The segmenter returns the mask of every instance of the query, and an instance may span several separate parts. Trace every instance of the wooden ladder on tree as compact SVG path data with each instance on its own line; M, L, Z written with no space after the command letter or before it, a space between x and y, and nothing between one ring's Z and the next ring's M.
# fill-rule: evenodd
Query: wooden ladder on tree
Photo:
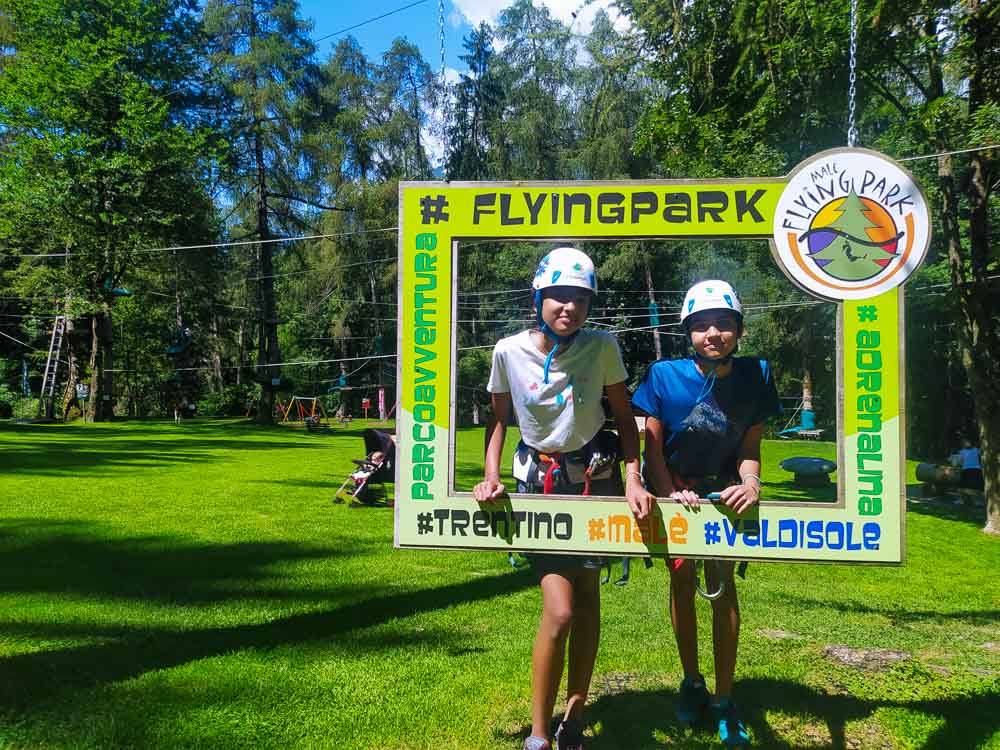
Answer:
M62 345L65 332L65 316L60 315L55 318L43 379L40 396L39 413L44 409L46 416L51 417L54 411L54 405L53 401Z

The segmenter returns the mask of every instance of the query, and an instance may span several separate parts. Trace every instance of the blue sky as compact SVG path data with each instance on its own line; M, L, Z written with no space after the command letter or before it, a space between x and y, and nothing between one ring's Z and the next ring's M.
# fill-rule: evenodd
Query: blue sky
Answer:
M396 37L402 36L415 43L436 72L440 66L438 8L438 0L428 1L318 43L318 51L321 61L327 57L340 39L353 34L369 58L376 62L387 51ZM314 22L313 39L318 38L410 4L413 0L370 0L366 3L341 0L300 0L301 15ZM451 0L445 0L445 22L446 66L453 68L463 67L459 59L462 37L472 29L469 23L455 8Z
M341 38L353 34L371 62L378 62L396 37L402 36L418 46L424 58L436 73L440 68L439 19L438 0L370 0L366 3L343 0L299 0L301 17L313 21L312 39L320 39L332 34L336 35L318 42L318 60L325 61ZM514 0L444 0L445 30L445 64L449 71L448 80L455 80L466 68L459 58L462 53L462 39L481 21L494 23L502 10ZM532 0L534 5L547 7L552 15L568 24L578 33L589 33L594 17L600 9L606 9L614 20L617 16L612 0ZM443 145L434 127L428 127L423 136L433 165L439 164L443 153ZM387 17L351 29L342 34L336 33L388 13Z
M319 60L325 60L338 40L349 34L355 37L371 60L378 61L397 36L403 36L418 46L424 57L436 72L440 66L438 0L426 0L411 7L318 43ZM346 0L299 0L302 17L313 20L314 26L312 37L316 39L412 4L418 0L369 0L365 2L350 2ZM511 4L512 0L444 0L446 67L463 71L465 67L460 60L462 38L481 21L494 22L502 9ZM614 0L532 0L535 6L547 6L553 16L573 26L575 32L585 33L590 30L593 18L600 9L605 9L615 18Z

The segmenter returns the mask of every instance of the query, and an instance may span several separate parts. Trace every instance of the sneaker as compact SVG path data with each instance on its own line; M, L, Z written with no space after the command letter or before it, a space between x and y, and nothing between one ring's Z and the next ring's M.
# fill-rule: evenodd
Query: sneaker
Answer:
M706 687L703 679L686 677L681 683L675 712L678 720L687 723L694 723L698 721L711 704L711 697Z
M522 750L552 750L551 744L545 739L533 735L526 738L522 746Z
M735 705L728 699L723 699L719 704L712 706L712 711L718 723L718 732L720 740L725 744L731 746L749 745L749 735Z
M556 750L585 750L583 733L581 725L573 719L566 719L561 721L555 734L556 746Z

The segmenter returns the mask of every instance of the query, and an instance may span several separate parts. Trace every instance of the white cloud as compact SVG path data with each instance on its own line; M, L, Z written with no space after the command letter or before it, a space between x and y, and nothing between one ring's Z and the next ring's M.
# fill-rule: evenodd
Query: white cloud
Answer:
M588 3L584 0L532 0L536 7L547 7L552 16L571 26L575 33L587 33L591 30L594 19L600 10L605 10L617 29L621 31L628 28L629 24L615 6L615 0L594 0ZM482 20L495 24L502 10L511 5L511 0L453 0L454 7L470 25L477 26Z
M502 10L510 5L510 0L452 0L455 8L471 26L476 27L483 21L494 23Z
M430 161L432 169L437 169L442 167L444 158L444 143L440 131L438 123L421 128L421 140L424 148Z
M440 109L436 109L430 113L429 120L421 130L421 140L430 160L432 167L436 169L443 165L445 153L445 148L442 118L443 114ZM454 85L459 82L461 73L458 69L445 66L445 80L450 85Z

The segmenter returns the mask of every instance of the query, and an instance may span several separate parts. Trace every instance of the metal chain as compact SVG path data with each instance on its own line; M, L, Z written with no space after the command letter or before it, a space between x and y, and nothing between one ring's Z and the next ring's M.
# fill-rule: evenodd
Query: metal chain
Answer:
M445 36L445 5L444 0L439 0L438 5L439 38L440 68L439 74L442 105L440 109L441 121L441 140L443 149L442 162L447 159L449 146L448 141L448 130L450 95L448 91L446 75Z
M443 84L445 77L445 27L444 0L439 0L438 7L439 37L440 63L440 76Z
M856 94L857 33L858 0L851 0L850 39L849 78L848 124L847 139L848 147L853 147L857 144L858 132L855 122Z

